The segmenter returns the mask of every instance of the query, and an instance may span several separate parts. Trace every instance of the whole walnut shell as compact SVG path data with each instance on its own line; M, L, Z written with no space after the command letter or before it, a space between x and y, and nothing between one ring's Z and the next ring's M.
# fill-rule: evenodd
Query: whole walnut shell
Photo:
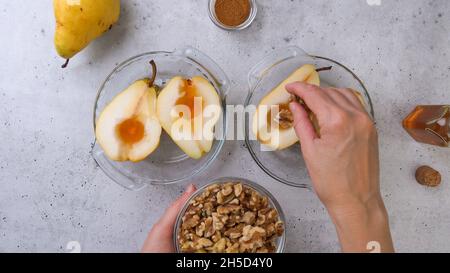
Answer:
M418 183L425 186L432 187L436 187L440 185L441 183L441 175L439 172L432 168L428 166L420 166L416 171L415 176Z

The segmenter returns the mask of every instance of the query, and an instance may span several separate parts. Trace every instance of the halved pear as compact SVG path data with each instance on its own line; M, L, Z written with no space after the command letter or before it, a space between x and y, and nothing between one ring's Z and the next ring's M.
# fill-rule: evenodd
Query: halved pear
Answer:
M171 79L166 86L160 93L157 100L157 115L162 126L165 131L180 148L191 158L198 159L210 151L213 143L214 128L220 117L222 109L219 96L214 87L209 81L199 76L188 79L178 76Z
M143 160L149 155L158 147L162 130L156 114L156 107L157 95L156 88L153 84L154 78L139 80L134 83L124 91L119 94L107 105L98 118L96 126L96 137L98 142L109 159L117 161L128 161L137 162ZM154 74L156 73L156 69L154 65Z
M289 126L284 128L279 124L280 115L286 114L289 115L290 113L288 105L292 99L292 95L286 91L285 86L290 83L297 82L304 82L319 86L320 84L320 78L315 66L308 64L299 68L261 100L253 117L252 126L252 131L260 142L264 145L273 150L280 150L285 149L293 145L299 141L297 136L293 127Z

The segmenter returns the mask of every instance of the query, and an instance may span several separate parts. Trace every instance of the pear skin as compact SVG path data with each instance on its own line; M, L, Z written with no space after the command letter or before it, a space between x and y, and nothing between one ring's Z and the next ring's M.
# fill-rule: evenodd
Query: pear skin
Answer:
M120 13L120 0L53 0L54 11L56 20L56 29L54 41L57 52L63 58L70 59L89 45L89 43L100 36L108 30L118 21Z

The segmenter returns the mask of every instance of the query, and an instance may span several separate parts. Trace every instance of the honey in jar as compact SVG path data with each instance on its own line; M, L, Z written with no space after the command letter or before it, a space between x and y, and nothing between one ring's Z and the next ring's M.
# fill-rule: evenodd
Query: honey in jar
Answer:
M416 107L412 113L411 113L404 119L403 124L404 129L417 141L423 143L444 147L449 147L450 139L450 105L422 105Z

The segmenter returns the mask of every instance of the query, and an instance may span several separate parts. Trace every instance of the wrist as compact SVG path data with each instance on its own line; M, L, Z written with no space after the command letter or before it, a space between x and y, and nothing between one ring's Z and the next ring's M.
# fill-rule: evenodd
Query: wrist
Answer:
M335 225L338 236L342 246L342 250L348 252L366 252L370 250L368 247L370 242L374 242L379 243L381 252L393 252L393 247L389 227L388 215L383 202L381 196L367 202L357 202L349 203L349 207L336 207L328 209L332 220Z
M357 221L361 224L382 221L387 220L388 216L381 196L378 195L365 201L357 200L352 201L348 200L345 204L328 206L327 205L327 209L332 219L335 224L339 224L341 223L345 224L349 221Z

